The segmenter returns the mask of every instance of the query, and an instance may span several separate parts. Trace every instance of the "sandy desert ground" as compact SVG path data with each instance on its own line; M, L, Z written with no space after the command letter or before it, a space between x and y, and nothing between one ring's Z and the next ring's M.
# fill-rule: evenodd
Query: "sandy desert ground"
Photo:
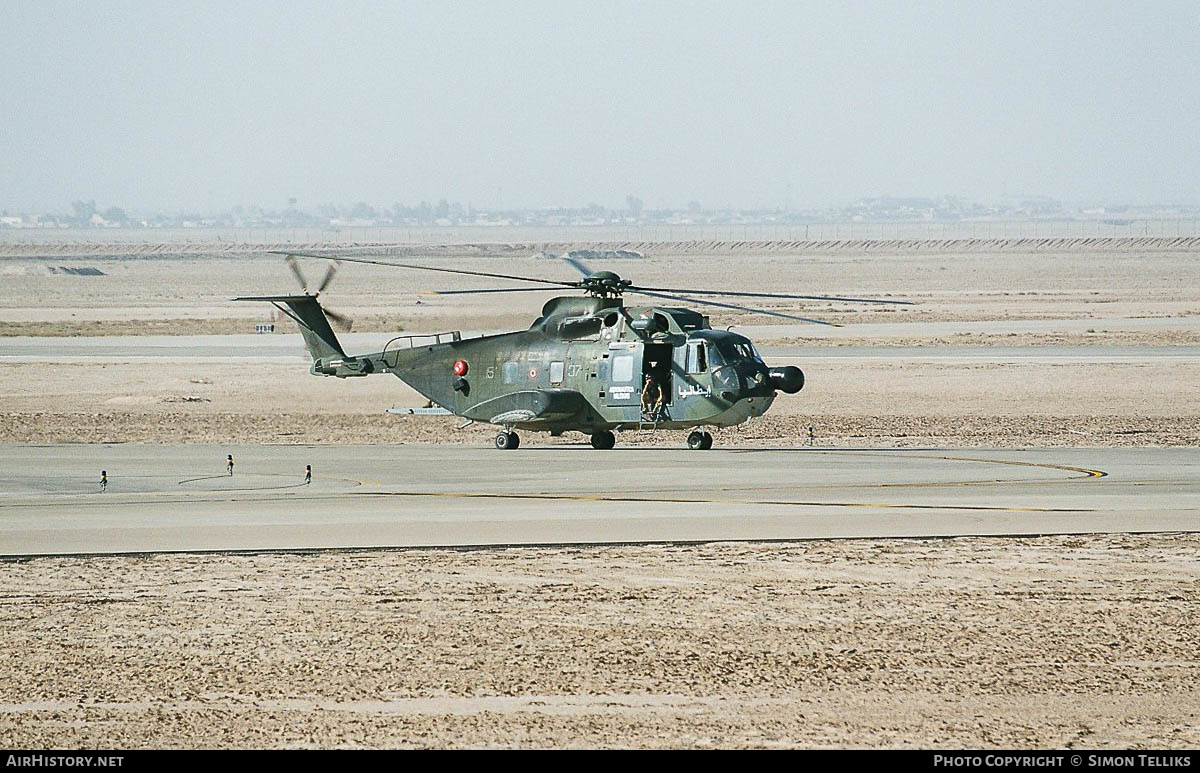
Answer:
M785 746L1194 747L1200 740L1196 623L1200 600L1196 536L1172 535L888 541L282 555L55 558L0 564L0 736L17 746ZM809 378L804 390L746 429L720 432L720 445L804 444L811 425L821 444L864 446L1198 446L1200 437L1200 252L1186 250L918 252L894 255L849 251L724 250L694 246L603 266L647 284L905 298L916 307L779 303L773 306L846 324L836 329L772 324L771 318L716 313L713 326L738 325L776 362L801 365ZM33 259L0 258L0 443L487 443L492 431L447 420L387 415L386 408L418 406L422 399L391 376L343 381L310 377L302 354L261 358L168 351L142 356L125 340L214 334L240 346L269 310L228 302L233 295L294 290L281 259L264 256ZM346 265L324 300L356 317L364 341L397 333L518 329L529 325L547 294L521 294L503 304L420 292L483 286L467 279ZM505 273L574 279L567 266L504 249L441 248L430 262ZM88 356L55 356L55 339L103 335ZM681 445L682 436L622 436L621 443ZM59 265L98 267L101 277L50 272ZM291 323L257 340L287 344Z
M416 551L299 555L195 556L38 560L4 566L0 578L0 736L13 747L661 747L875 746L941 748L1194 748L1200 741L1200 662L1197 658L1200 540L1194 535L1116 536L832 542L465 551Z

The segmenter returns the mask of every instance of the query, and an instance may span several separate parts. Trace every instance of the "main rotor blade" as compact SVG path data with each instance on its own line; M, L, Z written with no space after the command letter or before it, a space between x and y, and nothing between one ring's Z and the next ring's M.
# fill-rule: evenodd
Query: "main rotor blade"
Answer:
M362 258L338 257L297 252L271 251L271 254L279 254L365 264L466 275L496 278L574 288L578 286L578 282L569 282L477 271L381 261Z
M802 295L750 292L665 288L631 286L627 291L635 291L646 290L671 293L683 293L718 296L772 298L802 300L815 300L903 305L917 305L909 301L844 297L838 296Z
M434 295L446 295L467 294L490 293L532 292L559 291L558 287L550 286L552 287L534 287L471 289L467 290L438 290L424 291L423 294Z
M803 322L836 327L842 327L837 324L773 311L723 303L708 300L668 294L638 289L628 289L627 292L656 297L718 307L746 312L771 316Z
M587 266L577 259L565 255L561 258L573 267L586 277L591 276L594 272Z

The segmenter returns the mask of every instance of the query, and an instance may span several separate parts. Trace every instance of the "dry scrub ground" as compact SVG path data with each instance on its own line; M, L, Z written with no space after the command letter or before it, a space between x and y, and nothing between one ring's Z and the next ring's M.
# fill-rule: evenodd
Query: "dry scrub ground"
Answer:
M0 580L0 737L13 747L372 746L729 746L1108 747L1193 748L1200 743L1200 537L1193 535L839 542L281 555L40 559L3 565Z
M814 445L899 448L980 446L999 447L1080 446L1099 447L1200 446L1200 415L1165 417L1139 416L1113 417L1109 416L981 415L966 417L863 416L813 416L805 417L768 416L740 428L721 429L713 432L717 446L797 446L807 444L809 422L814 422ZM479 424L461 430L461 420L445 417L380 417L368 419L358 414L246 414L10 413L0 415L0 442L48 444L73 443L179 443L394 444L489 444L497 428ZM684 447L687 431L648 431L620 433L620 445ZM571 432L561 438L522 433L522 445L588 443L587 435Z
M911 300L918 305L902 306L763 300L760 305L836 322L865 323L920 321L1176 317L1200 314L1200 264L1194 251L1064 252L979 252L882 255L850 252L738 254L696 251L673 253L648 247L646 260L594 261L594 268L612 269L644 286L777 292ZM135 334L144 321L146 332L191 334L198 320L213 325L207 332L252 332L251 322L269 322L270 306L230 302L233 296L294 292L297 284L278 255L132 258L102 256L59 261L0 257L0 335ZM425 291L514 285L500 280L346 264L321 299L354 317L363 330L517 329L527 326L550 294L532 293L501 302L490 296L428 296ZM441 249L435 257L409 256L413 263L569 281L579 278L576 271L562 262L515 255L501 245L491 252L475 247ZM50 273L48 267L64 262L103 270L102 277ZM746 323L745 317L711 309L714 327ZM324 274L321 261L304 261L304 272L315 281Z

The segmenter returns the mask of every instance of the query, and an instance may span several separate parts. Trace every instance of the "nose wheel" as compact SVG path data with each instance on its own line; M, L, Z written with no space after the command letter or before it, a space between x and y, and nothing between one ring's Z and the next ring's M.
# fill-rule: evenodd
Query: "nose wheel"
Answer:
M514 432L501 432L496 436L494 441L497 449L502 450L510 450L517 449L520 444L519 436Z
M713 437L708 431L694 431L689 434L687 441L688 448L692 450L707 450L711 448L713 444Z

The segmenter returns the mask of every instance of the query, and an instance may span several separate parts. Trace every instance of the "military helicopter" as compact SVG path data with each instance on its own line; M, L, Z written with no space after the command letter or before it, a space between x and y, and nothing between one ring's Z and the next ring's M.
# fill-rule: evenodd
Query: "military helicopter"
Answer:
M499 450L519 448L518 430L550 433L583 432L597 450L613 449L618 431L691 429L686 442L691 450L707 450L714 442L707 428L735 426L766 413L780 391L794 395L804 386L804 375L798 367L769 367L749 339L730 330L713 330L706 315L680 306L625 306L623 296L632 295L749 312L812 324L834 324L772 310L757 309L693 295L912 305L908 301L830 296L643 287L610 271L595 271L570 256L563 257L583 278L567 281L358 258L280 251L303 288L302 294L242 297L233 300L269 302L296 322L313 359L311 374L343 378L392 373L448 413L502 428L493 441ZM379 352L351 355L345 353L330 323L349 330L348 318L323 308L317 297L331 282L341 262L447 273L521 282L527 286L437 291L441 295L514 293L577 290L583 295L552 297L527 330L464 339L458 331L424 336L396 336ZM299 257L330 261L321 283L311 291L297 261Z

